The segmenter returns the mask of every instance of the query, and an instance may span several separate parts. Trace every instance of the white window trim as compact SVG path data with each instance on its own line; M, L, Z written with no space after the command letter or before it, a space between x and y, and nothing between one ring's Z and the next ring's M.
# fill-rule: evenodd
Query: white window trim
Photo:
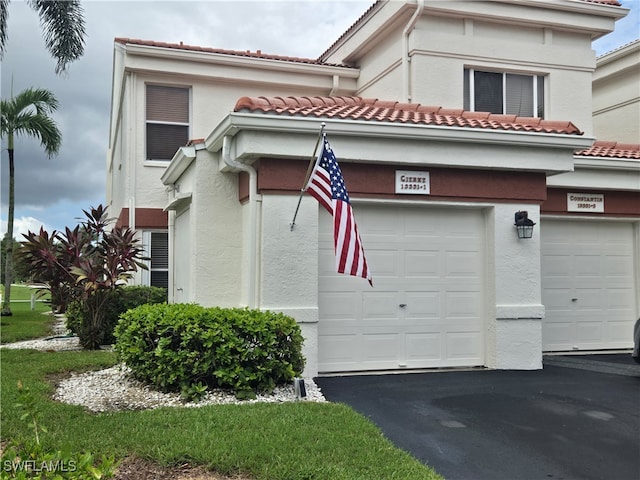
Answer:
M507 74L512 74L516 75L529 76L533 77L533 117L539 117L538 106L538 81L540 80L544 82L544 75L535 73L507 71L487 69L483 70L471 68L465 68L469 73L469 77L468 81L469 87L469 105L470 111L475 111L475 84L474 77L475 71L501 73L502 75L502 114L506 114L507 103L506 92L506 78Z
M187 140L191 139L192 135L193 113L193 85L174 84L166 83L145 82L145 92L144 96L145 100L144 105L144 117L145 121L144 136L145 159L144 166L161 166L166 167L171 160L172 159L147 159L147 124L169 125L186 126L187 128ZM174 88L188 89L188 111L189 119L188 123L180 122L172 122L153 120L149 120L146 118L147 100L147 86L162 86Z

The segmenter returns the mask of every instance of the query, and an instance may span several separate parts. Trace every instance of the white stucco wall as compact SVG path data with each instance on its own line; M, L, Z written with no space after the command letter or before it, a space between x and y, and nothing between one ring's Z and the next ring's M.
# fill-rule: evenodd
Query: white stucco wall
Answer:
M192 285L195 291L193 298L195 302L207 306L238 306L242 304L240 288L244 279L242 238L247 229L243 230L242 213L243 206L238 199L238 179L236 174L220 172L218 166L218 156L203 150L199 152L195 164L194 191L192 203L192 218L194 235L192 241L193 262Z
M505 369L535 369L542 368L542 350L541 321L544 316L544 307L541 301L540 244L539 225L535 225L532 239L518 239L514 225L514 215L516 211L527 210L530 219L539 224L539 205L497 204L493 209L492 218L488 224L493 227L491 234L494 243L490 244L489 260L493 260L493 277L495 305L495 323L488 324L487 365L492 368Z
M427 105L438 105L447 108L463 108L463 71L465 67L526 74L545 75L545 119L571 121L589 136L592 131L591 104L590 100L591 74L595 64L595 57L590 46L590 36L583 34L551 31L540 26L536 28L476 21L428 16L421 19L411 37L411 102Z
M624 143L639 143L640 136L640 40L639 40L598 58L593 84L593 110L595 135L600 140L616 141Z
M296 195L262 195L260 249L260 308L284 313L296 319L300 326L305 339L303 353L307 361L304 376L317 376L318 366L317 360L318 298L318 204L316 200L305 194L300 205L294 230L290 226L298 200Z
M591 78L595 65L595 55L591 47L592 33L613 28L616 15L609 11L599 11L586 5L574 5L580 8L547 8L543 2L520 2L513 4L479 2L425 2L425 9L409 35L408 46L409 59L402 65L403 31L409 24L414 10L399 2L390 2L379 9L378 13L340 42L325 55L328 61L349 61L360 66L361 73L358 83L358 93L362 96L463 109L463 68L469 67L545 76L545 119L571 121L589 136L593 133L591 106ZM401 95L406 87L409 91L408 100ZM408 75L402 71L406 66Z

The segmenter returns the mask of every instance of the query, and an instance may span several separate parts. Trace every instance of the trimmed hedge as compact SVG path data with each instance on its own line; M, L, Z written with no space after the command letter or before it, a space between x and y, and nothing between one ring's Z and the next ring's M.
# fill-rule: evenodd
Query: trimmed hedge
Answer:
M186 398L197 398L208 388L216 387L233 390L240 397L251 397L254 392L271 392L276 385L288 383L302 373L305 361L302 352L303 337L295 320L281 313L237 308L207 308L193 304L145 305L124 313L115 329L116 344L115 349L120 358L132 371L134 377L163 391L180 391Z
M105 312L105 319L102 332L100 332L101 337L100 344L114 344L115 340L113 332L121 314L130 309L146 304L152 304L165 303L167 300L167 293L164 288L147 286L124 286L107 293L107 298L104 306ZM81 338L85 335L83 325L89 322L90 316L85 304L81 300L77 300L70 303L66 312L66 328Z

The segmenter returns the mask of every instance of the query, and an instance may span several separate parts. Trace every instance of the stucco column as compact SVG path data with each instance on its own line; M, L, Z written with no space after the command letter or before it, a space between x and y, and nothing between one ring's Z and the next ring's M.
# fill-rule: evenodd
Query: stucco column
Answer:
M495 320L488 325L487 358L488 367L502 369L542 369L542 319L544 315L544 307L541 302L540 231L539 219L541 214L537 205L499 204L494 207L493 222L493 258L495 286ZM527 210L530 218L537 224L534 228L533 239L518 239L514 225L514 213L519 210Z
M307 360L304 375L308 377L317 375L318 365L318 203L306 194L303 198L293 231L290 225L299 198L294 195L273 195L263 194L260 241L261 261L259 276L260 309L281 312L296 319L301 328L305 340L303 352Z

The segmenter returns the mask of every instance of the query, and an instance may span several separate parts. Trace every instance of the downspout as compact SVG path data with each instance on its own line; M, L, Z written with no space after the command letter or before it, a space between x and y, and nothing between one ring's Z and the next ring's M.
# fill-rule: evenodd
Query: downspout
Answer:
M230 167L248 173L249 177L249 220L250 224L249 231L249 255L248 278L248 308L256 308L256 286L257 264L257 172L252 166L233 160L230 155L231 135L225 135L223 139L222 158L225 164Z
M168 210L168 265L170 266L168 284L168 303L175 303L176 299L175 290L175 257L174 253L175 243L175 219L176 215L174 210ZM175 196L175 183L171 189L171 197L170 202Z
M340 86L340 81L339 83L340 78L339 75L333 75L332 84L332 88L329 93L329 96L333 96L337 94L338 91Z
M417 8L409 22L403 31L402 46L402 63L403 85L403 98L406 103L412 103L411 90L410 67L411 58L409 56L409 37L414 29L416 24L424 9L424 0L417 0Z

